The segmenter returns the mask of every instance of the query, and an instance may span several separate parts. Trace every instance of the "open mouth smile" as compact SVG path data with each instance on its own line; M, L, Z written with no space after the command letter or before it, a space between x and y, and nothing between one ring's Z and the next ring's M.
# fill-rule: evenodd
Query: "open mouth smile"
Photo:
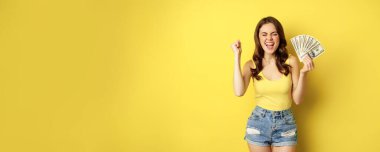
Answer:
M274 48L274 44L276 43L272 42L265 42L266 47L269 49L273 49Z

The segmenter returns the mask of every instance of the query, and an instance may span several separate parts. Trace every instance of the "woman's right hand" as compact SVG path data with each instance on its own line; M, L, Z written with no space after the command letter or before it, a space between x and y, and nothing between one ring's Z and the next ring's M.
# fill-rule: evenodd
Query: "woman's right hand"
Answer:
M231 47L233 49L233 53L236 55L240 56L240 55L242 51L241 47L241 43L240 40L238 40L232 44Z

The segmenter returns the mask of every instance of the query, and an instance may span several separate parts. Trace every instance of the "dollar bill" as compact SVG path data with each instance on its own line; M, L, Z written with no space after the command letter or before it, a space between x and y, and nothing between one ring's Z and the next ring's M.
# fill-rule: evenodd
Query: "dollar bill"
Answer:
M302 35L298 35L290 39L291 42L300 61L302 62L303 58L307 55L309 56L313 59L318 57L319 56L325 51L323 47L317 39L309 35L303 34Z

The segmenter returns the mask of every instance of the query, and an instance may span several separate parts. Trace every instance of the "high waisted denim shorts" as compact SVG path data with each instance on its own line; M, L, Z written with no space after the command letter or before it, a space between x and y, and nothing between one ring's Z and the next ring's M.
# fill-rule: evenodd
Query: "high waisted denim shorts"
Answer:
M297 144L297 128L296 124L295 119L291 110L291 109L280 111L273 111L269 110L256 106L251 114L248 119L245 136L244 138L248 143L253 144L259 146L288 146Z

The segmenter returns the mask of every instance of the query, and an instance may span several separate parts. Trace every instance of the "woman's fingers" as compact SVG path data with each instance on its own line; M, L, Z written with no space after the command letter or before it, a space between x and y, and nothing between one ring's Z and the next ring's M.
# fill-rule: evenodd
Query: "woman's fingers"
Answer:
M239 42L240 44L239 40L238 40L234 42L232 46L234 47L238 47L237 48L240 46Z
M309 72L311 70L312 66L311 60L308 58L307 60L308 68Z
M314 64L312 59L311 59L308 55L303 58L304 67L302 71L305 72L306 72L310 71L314 69Z
M231 46L232 49L235 54L239 54L240 56L241 50L241 45L240 40L238 40L234 42Z
M312 59L307 55L302 59L305 61L310 61Z
M310 70L312 70L314 68L314 64L312 59L308 56L308 58L310 66Z

